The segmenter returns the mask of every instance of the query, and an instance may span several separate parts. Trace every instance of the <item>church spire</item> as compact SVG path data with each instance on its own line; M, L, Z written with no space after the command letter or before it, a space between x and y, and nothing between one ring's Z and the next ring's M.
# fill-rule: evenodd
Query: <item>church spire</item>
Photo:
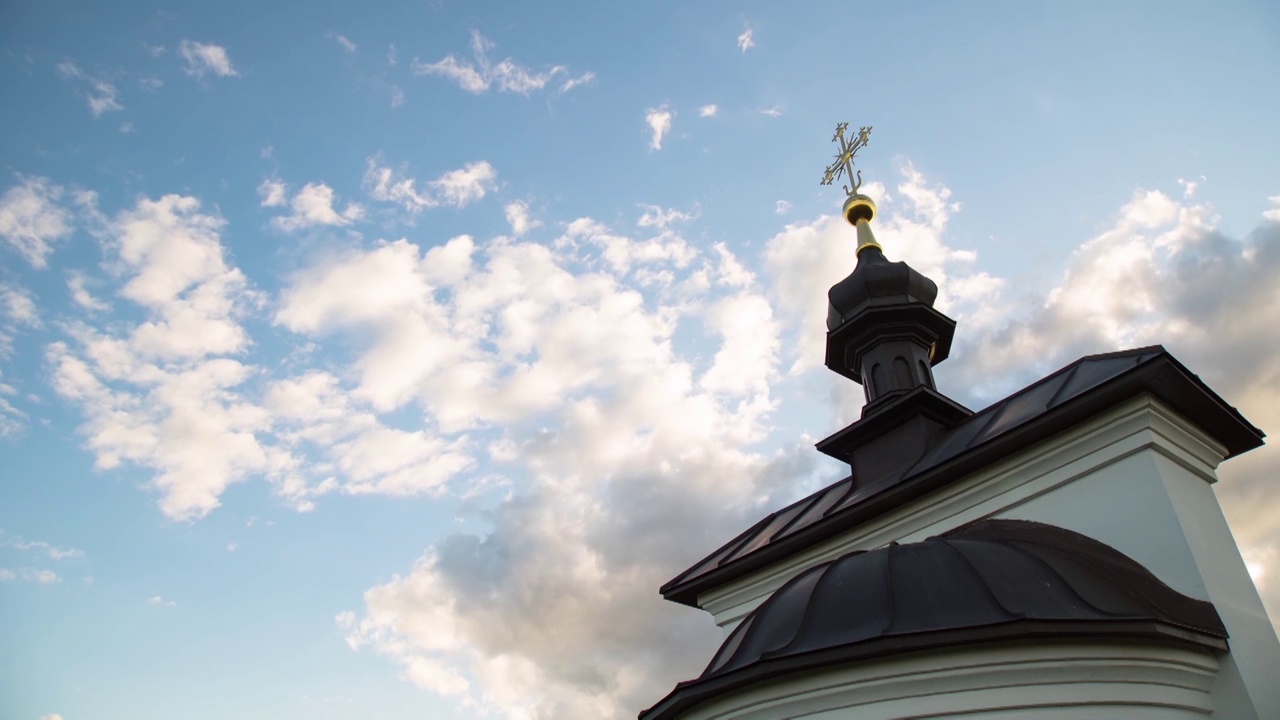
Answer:
M861 173L852 167L856 152L868 144L871 126L862 127L852 140L846 137L847 123L840 123L831 141L840 144L835 159L826 169L821 183L828 186L841 177L847 178L842 215L857 231L857 266L851 274L830 289L826 362L829 368L863 385L867 401L863 411L864 417L921 387L935 390L931 367L947 357L956 323L931 307L938 293L936 284L903 262L889 262L870 225L877 212L873 199L860 193Z

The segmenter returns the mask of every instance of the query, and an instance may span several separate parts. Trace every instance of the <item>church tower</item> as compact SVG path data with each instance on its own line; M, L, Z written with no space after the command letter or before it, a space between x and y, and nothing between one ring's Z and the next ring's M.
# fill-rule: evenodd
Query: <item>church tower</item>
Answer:
M830 289L825 363L829 369L862 385L866 399L860 419L819 442L816 449L849 465L849 476L766 517L661 587L664 598L709 612L727 637L700 677L683 682L639 717L643 720L834 718L1075 719L1098 718L1271 720L1280 717L1280 646L1212 490L1220 462L1262 445L1263 434L1159 345L1084 357L976 413L938 391L931 368L948 357L956 323L933 307L938 286L905 263L890 261L872 232L875 202L861 193L853 157L869 142L870 126L850 139L842 122L833 139L840 148L822 183L846 178L843 215L855 230L858 260L852 273Z

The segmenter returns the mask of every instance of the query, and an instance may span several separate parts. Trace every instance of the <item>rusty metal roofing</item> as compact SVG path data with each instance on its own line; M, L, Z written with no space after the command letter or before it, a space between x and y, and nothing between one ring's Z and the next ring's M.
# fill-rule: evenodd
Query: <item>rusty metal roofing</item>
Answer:
M697 595L759 569L1054 435L1142 392L1154 395L1226 446L1229 457L1260 446L1264 435L1162 347L1149 347L1084 357L963 420L942 435L915 463L889 477L844 479L770 515L664 585L660 593L669 600L696 607Z

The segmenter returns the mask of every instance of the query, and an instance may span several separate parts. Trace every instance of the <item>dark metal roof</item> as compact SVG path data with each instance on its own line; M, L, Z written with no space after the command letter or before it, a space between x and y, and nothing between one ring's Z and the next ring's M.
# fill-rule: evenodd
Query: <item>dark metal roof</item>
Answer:
M831 287L828 293L829 304L827 326L830 331L870 306L901 305L916 303L932 306L938 292L937 284L902 261L890 262L878 247L870 246L859 251L856 269L851 274Z
M1105 544L1069 530L1032 521L983 520L920 542L854 552L810 569L790 580L739 624L698 679L679 684L666 698L639 716L644 720L672 719L694 705L753 683L848 662L958 644L1023 639L1064 638L1126 638L1180 643L1213 651L1226 650L1227 632L1212 604L1177 593L1132 559Z
M885 478L849 477L772 514L661 587L664 598L695 607L698 595L805 549L1082 422L1127 399L1145 393L1154 395L1223 444L1231 457L1261 445L1264 434L1159 345L1131 350L1084 357L960 422L945 433L915 462Z

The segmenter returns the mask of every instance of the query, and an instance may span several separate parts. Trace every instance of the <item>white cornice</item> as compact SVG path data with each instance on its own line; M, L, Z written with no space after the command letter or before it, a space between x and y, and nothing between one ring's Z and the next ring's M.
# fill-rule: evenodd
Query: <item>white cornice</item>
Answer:
M752 720L809 717L826 719L856 717L860 720L889 720L899 718L967 718L993 715L1057 720L1103 717L1195 717L1211 715L1215 709L1211 692L1219 661L1208 653L1156 643L1042 641L1002 643L951 650L913 653L872 663L860 663L756 685L694 707L680 716L689 720Z

